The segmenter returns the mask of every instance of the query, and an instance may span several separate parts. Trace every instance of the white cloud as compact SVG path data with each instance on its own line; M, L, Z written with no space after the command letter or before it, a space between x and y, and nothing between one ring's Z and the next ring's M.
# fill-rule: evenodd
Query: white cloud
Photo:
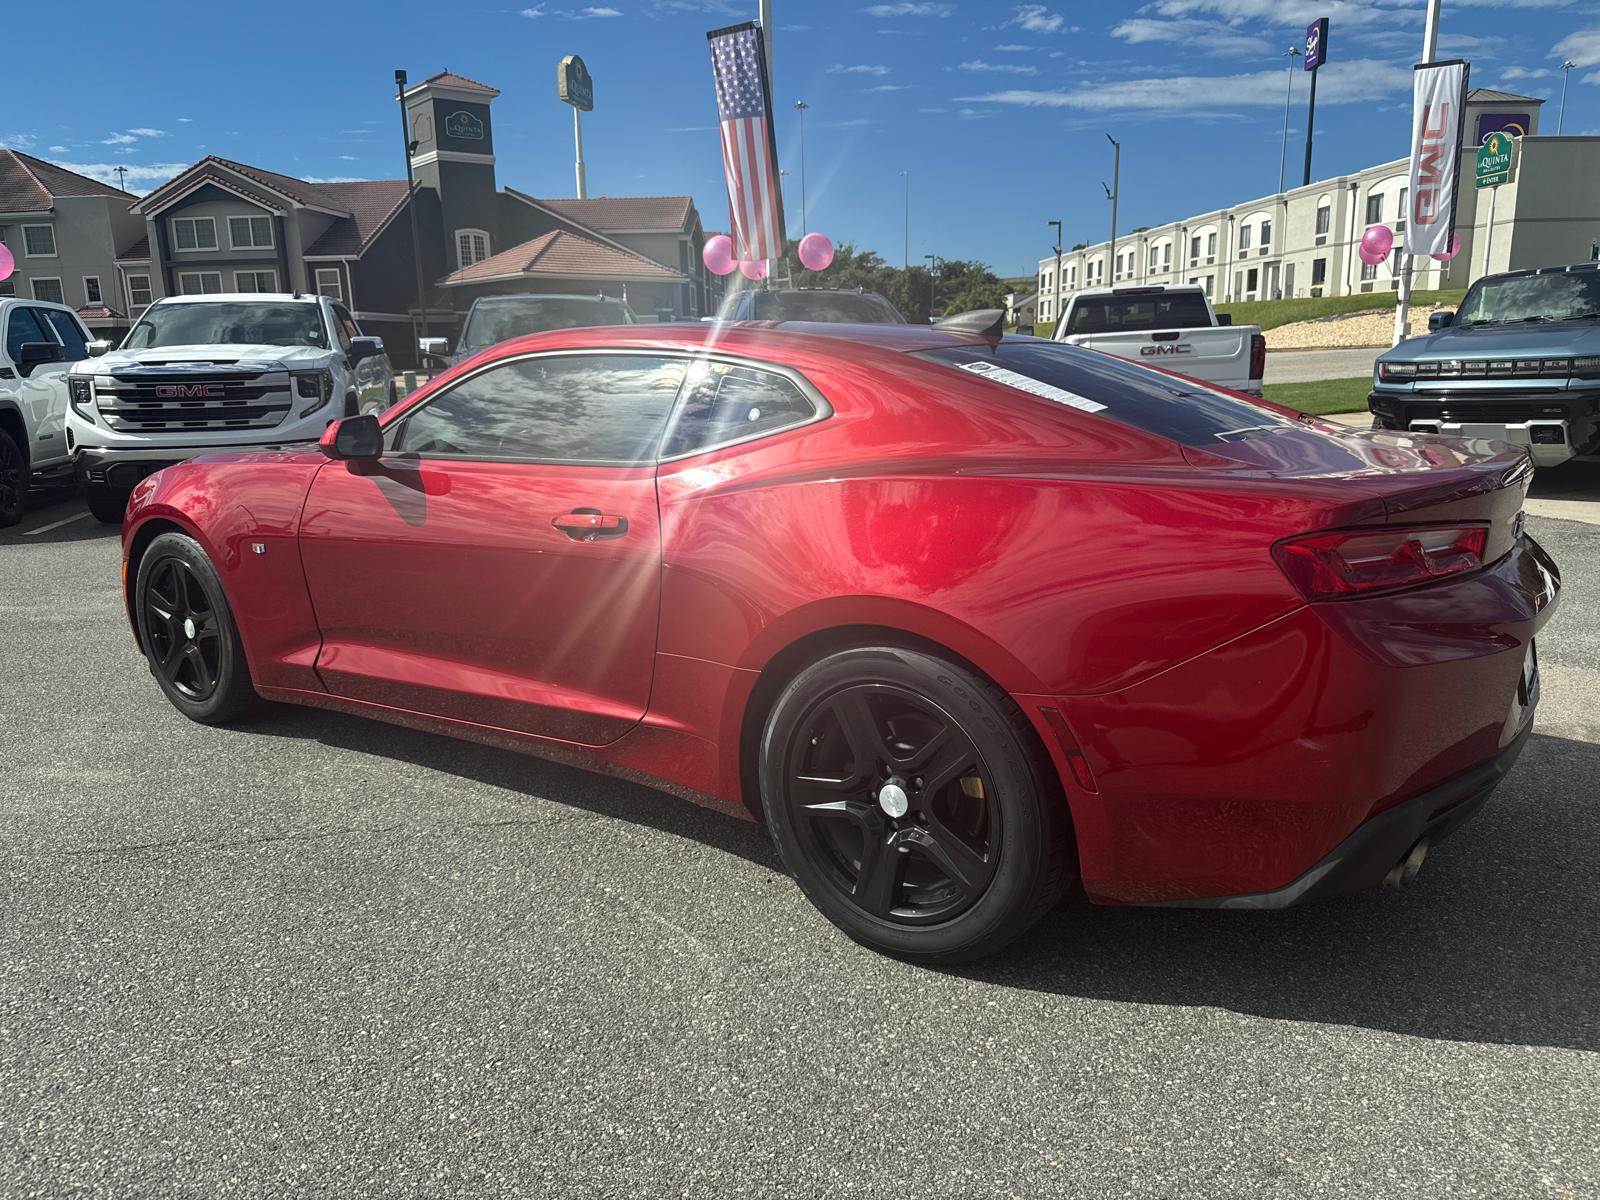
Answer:
M616 18L624 15L622 11L607 7L588 7L575 14L576 19L601 18Z
M193 119L189 118L178 118L178 123L192 123Z
M906 17L928 17L947 18L954 12L956 5L947 3L923 3L905 2L901 3L878 4L859 10L864 14L879 18Z
M31 149L36 143L36 138L30 135L20 134L15 134L0 137L0 149L23 150Z
M1283 71L1275 69L1249 74L1219 77L1152 78L1096 83L1067 90L1033 91L1021 89L959 98L966 101L1087 110L1143 110L1200 115L1240 105L1283 105ZM1332 61L1320 71L1319 103L1335 104L1361 102L1412 91L1413 70L1377 60Z
M521 15L526 18L533 19L537 19L546 15L541 7L535 7L522 10Z
M137 136L155 138L167 136L166 131L158 130L150 128L136 128L128 131L129 133Z
M1038 73L1036 67L1013 64L991 64L978 59L968 62L963 62L959 64L960 69L971 72L993 72L1024 75L1034 75Z
M173 177L188 167L188 163L163 163L144 165L94 163L90 164L51 160L54 165L114 186L126 186L129 191L141 194L148 191L149 187L142 189L134 185L144 183L153 187ZM124 168L126 184L118 185L117 167Z
M47 149L52 152L64 152L67 147L61 146L51 146Z
M1500 72L1500 79L1505 80L1510 80L1528 78L1543 78L1551 76L1556 72L1548 69L1530 69L1522 67L1510 67Z
M305 182L322 183L361 182L366 181L363 177L351 177L347 176L329 177L322 177L304 176Z
M1600 28L1577 30L1556 44L1549 53L1549 57L1572 61L1581 67L1589 66L1600 62Z
M1213 13L1232 25L1250 19L1260 19L1279 26L1302 27L1325 15L1336 28L1373 24L1411 24L1420 22L1423 15L1420 5L1388 2L1384 0L1157 0L1146 10L1165 17L1181 17L1199 13ZM1504 0L1487 0L1493 5ZM1461 4L1471 0L1452 0ZM1546 0L1533 0L1541 5ZM1553 0L1562 4L1568 0Z
M810 25L792 25L778 26L779 31L786 32L804 32L812 30Z
M345 161L360 161L356 156L340 155L338 159Z
M890 73L891 68L885 66L864 64L847 66L843 64L836 64L826 73L847 73L868 74L876 76L882 76Z
M1212 54L1238 54L1263 55L1272 49L1265 38L1245 33L1218 22L1189 18L1164 21L1140 18L1127 20L1112 29L1110 34L1131 44L1151 42L1173 42L1196 46Z
M1017 15L1004 25L1016 25L1027 31L1042 33L1055 33L1061 31L1065 25L1065 20L1060 14L1050 13L1044 5L1032 4L1017 6L1015 10ZM1072 27L1069 32L1077 31L1077 27Z
M101 144L108 145L120 145L132 143L136 140L133 136L127 134L113 133L109 138L104 140Z
M1032 46L1017 44L996 45L994 49L999 52L1019 52L1033 50Z
M862 90L863 94L895 92L901 90L911 90L913 85L879 85L874 87Z

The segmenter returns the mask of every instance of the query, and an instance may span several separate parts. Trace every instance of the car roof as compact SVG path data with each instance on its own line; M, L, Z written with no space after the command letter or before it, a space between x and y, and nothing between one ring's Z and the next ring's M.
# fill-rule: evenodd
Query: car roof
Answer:
M317 304L322 297L308 293L254 293L210 293L198 295L182 295L162 297L155 302L159 304L205 302L253 303L263 301L312 304Z
M558 293L495 293L477 297L473 303L480 304L530 299L580 301L594 303L626 303L621 297L601 295Z
M617 326L601 326L534 333L506 341L491 349L502 355L536 350L583 346L656 344L715 349L726 339L729 352L758 354L764 349L819 348L819 339L857 344L904 353L956 347L993 345L994 339L975 334L942 332L936 327L905 324L867 324L790 321L739 321L717 323L691 322ZM1006 340L1050 343L1043 339L1006 334Z

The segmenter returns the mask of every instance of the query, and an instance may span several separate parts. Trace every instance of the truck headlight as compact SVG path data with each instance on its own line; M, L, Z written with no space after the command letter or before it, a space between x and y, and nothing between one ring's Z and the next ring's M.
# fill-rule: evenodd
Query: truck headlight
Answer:
M1379 375L1382 380L1412 379L1417 375L1417 369L1416 364L1399 362L1394 363L1384 362L1379 364Z
M94 399L92 381L88 376L68 376L69 397L71 404L76 408L86 410L92 407Z
M328 404L333 391L331 373L326 370L290 373L294 381L296 395L302 399L311 399L316 401L298 412L298 418L305 418Z

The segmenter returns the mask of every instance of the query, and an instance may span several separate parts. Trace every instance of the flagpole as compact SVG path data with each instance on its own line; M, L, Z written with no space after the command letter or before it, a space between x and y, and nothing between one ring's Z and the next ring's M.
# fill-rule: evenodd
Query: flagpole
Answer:
M776 91L773 79L772 8L771 0L760 0L759 9L759 22L761 27L766 59L765 63L769 95L776 96ZM766 284L767 290L772 290L776 260L769 259L767 263Z
M1395 321L1391 346L1396 346L1410 335L1409 313L1413 271L1414 255L1407 249L1404 255L1400 291L1397 301ZM1427 63L1435 61L1440 17L1441 0L1429 0L1425 24L1423 55L1422 62ZM1407 242L1410 242L1414 223L1407 218ZM1457 170L1459 175L1459 148L1457 148ZM1461 185L1458 178L1457 189ZM1408 214L1401 214L1403 219Z

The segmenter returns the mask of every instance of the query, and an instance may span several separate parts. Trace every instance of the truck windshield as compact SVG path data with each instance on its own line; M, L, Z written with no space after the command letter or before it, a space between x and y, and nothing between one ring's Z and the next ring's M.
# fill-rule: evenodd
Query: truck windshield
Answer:
M1472 322L1507 323L1522 321L1557 320L1600 314L1600 272L1581 272L1482 279L1473 286L1466 295L1455 320L1457 325Z
M1205 327L1213 324L1203 296L1196 291L1166 294L1124 295L1104 295L1078 298L1074 303L1066 331L1068 335Z
M581 298L558 298L522 296L483 302L474 307L462 336L460 350L475 351L520 336L557 329L635 323L628 308L618 301Z
M1106 354L1062 343L1002 339L995 347L959 346L917 352L915 356L967 371L1084 412L1092 412L1185 445L1198 446L1265 436L1296 427L1293 419L1191 379L1176 377Z
M326 348L329 343L319 305L314 302L249 302L215 301L160 304L148 309L122 345L126 349L189 345L243 344Z

